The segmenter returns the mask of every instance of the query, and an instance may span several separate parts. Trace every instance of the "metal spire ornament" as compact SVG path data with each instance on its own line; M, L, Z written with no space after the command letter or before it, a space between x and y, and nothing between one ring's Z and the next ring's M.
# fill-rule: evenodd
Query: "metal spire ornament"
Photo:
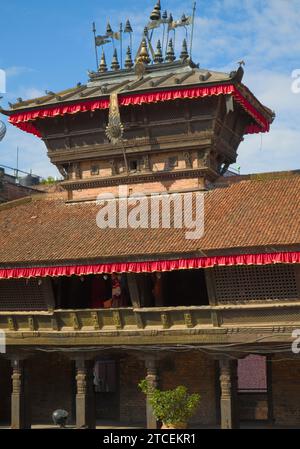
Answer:
M155 6L150 16L150 20L155 21L157 21L161 19L161 7L160 0L159 0Z
M127 20L125 25L124 32L125 33L132 33L133 31L131 24L129 20Z
M168 18L167 21L168 26L167 29L167 33L166 44L165 55L167 52L168 45L169 39L169 34L171 29L172 31L172 26L174 21L172 13L170 13Z
M111 67L112 70L116 71L120 69L120 65L118 60L117 49L115 49L113 55L113 57Z
M132 55L130 46L128 46L127 53L126 52L125 68L127 69L131 69L133 66Z
M104 51L103 50L102 55L99 67L99 72L103 73L107 71L108 70L107 66L106 59Z
M106 31L106 35L109 37L113 36L113 31L109 22L108 21Z
M125 25L124 32L124 33L128 33L130 37L130 47L131 55L133 50L132 42L132 38L133 30L131 24L129 20L127 20Z
M96 26L94 21L93 24L93 29L92 29L94 37L95 48L96 64L97 69L99 64L98 54L96 38Z
M187 46L187 42L185 38L183 41L182 48L180 56L180 58L183 62L186 61L189 57Z
M163 63L163 59L161 43L159 39L157 43L157 48L155 54L154 63L157 64Z
M145 37L142 41L141 47L137 60L137 62L141 62L145 64L149 64L151 61L149 54L147 44L146 39Z
M162 48L163 49L164 49L165 39L166 29L166 25L168 22L168 15L166 10L165 10L162 15L163 31Z
M168 62L174 62L176 58L173 45L173 41L174 40L170 39L166 56L165 61Z

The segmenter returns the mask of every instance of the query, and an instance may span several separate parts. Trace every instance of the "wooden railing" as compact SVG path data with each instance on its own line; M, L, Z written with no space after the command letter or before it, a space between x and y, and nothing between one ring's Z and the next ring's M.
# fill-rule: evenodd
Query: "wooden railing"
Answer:
M0 329L9 332L86 332L97 331L101 332L118 331L168 330L209 329L219 329L253 327L273 327L277 328L294 325L300 326L300 301L296 302L257 304L199 307L177 307L109 309L57 310L41 312L8 312L0 311Z

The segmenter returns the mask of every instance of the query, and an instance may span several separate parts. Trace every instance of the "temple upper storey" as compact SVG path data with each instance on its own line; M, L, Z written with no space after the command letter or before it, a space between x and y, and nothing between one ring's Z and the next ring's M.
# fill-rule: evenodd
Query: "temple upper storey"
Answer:
M238 68L230 73L218 72L201 68L192 61L187 39L184 39L177 59L173 38L160 40L154 45L153 32L160 24L167 28L169 38L172 30L182 25L186 27L193 22L191 17L184 16L177 23L172 17L161 14L158 3L151 14L151 21L145 29L137 53L133 54L132 43L127 49L125 58L118 52L114 40L121 38L123 32L133 33L130 22L116 34L108 23L105 36L95 36L96 48L102 45L102 54L96 71L89 72L88 82L61 92L47 91L44 97L25 101L21 99L7 111L1 111L9 116L10 123L43 139L46 145L51 162L55 164L63 177L63 186L68 191L70 200L96 198L99 193L111 192L122 184L128 186L131 192L178 192L205 189L228 170L237 160L239 146L246 134L268 132L275 114L259 101L242 82L244 71L242 61ZM109 64L103 49L108 40L113 41L114 50Z

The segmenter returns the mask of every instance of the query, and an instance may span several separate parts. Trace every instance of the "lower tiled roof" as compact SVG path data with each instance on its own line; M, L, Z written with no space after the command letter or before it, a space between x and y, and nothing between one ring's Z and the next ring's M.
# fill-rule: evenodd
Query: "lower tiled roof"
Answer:
M203 238L196 240L187 240L185 236L186 230L180 229L110 229L102 230L97 227L96 216L100 208L94 203L66 204L63 199L49 199L45 196L37 199L33 198L27 202L17 202L9 207L0 208L0 266L24 266L38 264L62 263L73 261L104 260L137 260L162 258L167 255L196 254L203 254L220 251L228 251L233 254L240 252L246 247L248 253L258 248L268 249L291 246L300 246L300 176L295 175L276 179L272 179L248 180L211 190L205 194L205 233Z

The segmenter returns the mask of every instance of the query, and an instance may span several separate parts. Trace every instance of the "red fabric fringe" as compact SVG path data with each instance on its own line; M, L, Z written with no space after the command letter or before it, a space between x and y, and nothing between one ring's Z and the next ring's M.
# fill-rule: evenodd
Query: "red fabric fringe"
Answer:
M238 266L284 264L300 264L300 252L279 252L281 253L259 254L252 254L225 256L207 257L187 259L141 262L133 262L87 265L62 266L40 267L5 269L0 269L0 279L36 278L43 277L49 277L72 276L72 275L81 276L95 274L128 273L145 273L171 271L177 270L207 268L219 266Z
M185 99L202 98L207 96L228 95L232 94L237 102L253 117L255 123L246 129L246 133L268 132L270 128L269 121L248 102L233 84L221 84L216 86L171 90L148 93L123 96L119 95L119 106L139 105L147 103L153 103L176 100L177 99ZM31 121L38 119L60 116L67 114L75 114L81 112L93 111L99 109L108 109L110 103L109 99L102 99L83 102L40 109L27 112L12 114L9 119L10 123L29 133L42 137L40 133Z

